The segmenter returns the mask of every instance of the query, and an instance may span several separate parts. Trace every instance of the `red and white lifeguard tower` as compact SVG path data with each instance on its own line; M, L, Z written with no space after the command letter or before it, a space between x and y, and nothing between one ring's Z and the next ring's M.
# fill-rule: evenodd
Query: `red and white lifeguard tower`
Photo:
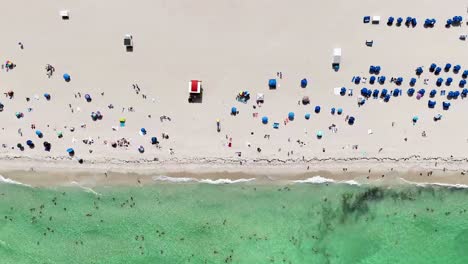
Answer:
M195 102L201 100L202 94L202 88L201 81L199 80L191 80L189 83L189 102Z

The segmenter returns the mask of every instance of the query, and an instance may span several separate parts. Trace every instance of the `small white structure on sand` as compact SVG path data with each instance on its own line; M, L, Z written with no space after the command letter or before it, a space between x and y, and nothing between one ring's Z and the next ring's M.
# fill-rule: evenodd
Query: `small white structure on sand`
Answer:
M332 66L335 71L338 71L340 67L342 52L341 53L341 48L335 48L333 51L333 53Z
M373 16L372 19L372 24L379 24L380 22L381 17L379 16Z
M264 94L262 93L257 93L257 97L256 98L257 104L260 103L264 103Z
M124 46L127 47L133 47L133 39L132 35L128 34L127 33L124 37Z
M63 10L59 12L60 15L63 20L68 20L70 16L69 14L69 10Z

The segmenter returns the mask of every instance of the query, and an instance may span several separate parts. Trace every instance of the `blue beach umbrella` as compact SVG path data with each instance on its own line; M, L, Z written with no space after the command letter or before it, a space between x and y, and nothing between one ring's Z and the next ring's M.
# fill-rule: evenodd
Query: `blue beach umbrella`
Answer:
M467 81L465 79L461 79L463 80L460 80L459 85L460 88L463 88L466 84Z
M369 72L370 74L374 74L375 72L375 66L371 65L369 68Z
M395 81L395 82L397 85L401 85L403 81L403 78L402 77L398 77Z
M46 100L50 100L51 98L50 94L48 93L44 93L44 96Z
M447 86L450 86L453 80L454 79L450 77L448 78L447 79L445 83Z
M410 89L409 88L407 92L408 96L413 96L415 91L415 89L411 88Z
M296 115L292 112L289 112L288 115L288 119L292 121L293 119L294 121L295 116Z
M362 96L366 96L368 92L368 89L364 87L364 88L361 89L361 94Z
M436 82L437 87L438 86L441 86L443 82L443 78L438 78Z
M337 114L340 115L343 113L343 109L342 108L338 108L337 110Z
M268 117L264 116L262 118L262 122L263 124L267 124L268 122Z
M154 145L158 143L157 137L152 137L151 140L151 144L153 144Z
M411 78L410 82L409 83L410 86L414 86L415 85L417 80L415 79L417 78Z
M382 88L381 96L382 98L386 96L388 92L388 90L384 88L383 90Z
M138 149L138 150L140 153L144 153L145 150L143 146L141 144Z
M414 28L417 24L417 22L416 18L412 18L411 20L411 24Z
M398 97L399 93L400 93L399 90L400 89L396 89L393 91L393 95L394 97Z
M390 26L392 25L394 21L394 17L392 16L391 16L388 18L387 25Z
M422 67L418 67L416 70L416 75L418 75L418 76L422 74L423 72L423 68Z
M43 137L43 133L39 130L36 130L35 133L39 138L42 138Z
M66 150L69 155L71 156L75 155L73 154L75 153L73 148L69 148Z
M466 89L463 89L461 93L462 97L467 97L468 93L468 89L464 88Z
M355 84L359 84L361 79L358 75L356 78L355 76L354 82Z
M340 95L343 96L346 94L346 88L345 87L341 87L340 91Z
M411 17L407 17L405 21L405 25L408 26L409 26L412 20L412 18Z
M434 72L435 76L436 75L440 74L441 70L442 70L441 67L436 67L436 68Z
M397 26L400 26L403 22L403 18L402 17L398 17L400 18L397 18Z
M308 120L309 120L311 115L309 114L311 113L306 113L305 115L305 119Z
M449 27L452 25L453 21L450 17L448 20L447 18L446 25L444 25L448 28Z
M386 77L385 76L381 76L381 78L380 76L378 80L380 84L384 84L386 79Z
M352 115L350 118L349 116L348 123L349 125L353 125L355 121L355 119Z
M268 83L269 88L272 89L276 89L277 85L277 83L276 79L270 79Z
M26 142L26 146L27 144L30 148L34 148L34 146L35 146L32 140L27 140Z
M432 63L429 68L430 73L431 72L434 72L437 66L435 63Z
M449 63L447 63L444 68L444 71L448 72L450 69L452 65Z
M425 92L425 89L421 89L418 91L418 95L419 94L422 96L424 96Z
M390 98L391 98L391 95L390 94L386 94L384 97L384 102L389 102Z
M373 72L377 75L380 74L381 68L381 66L375 66L375 72Z
M462 78L465 78L465 80L468 76L468 70L464 70L462 74Z
M336 111L337 110L333 107L332 109L331 107L331 114L334 115Z
M431 91L429 95L432 99L437 93L438 92L434 89L432 90Z
M231 115L236 115L237 113L237 108L236 107L232 107L231 110Z
M63 77L66 82L70 82L71 80L71 76L67 73L66 72L63 76Z
M453 94L453 99L457 99L460 95L460 92L458 91L454 91Z
M85 96L84 97L87 102L91 102L92 100L91 96L89 94L85 94Z
M375 89L372 94L372 95L374 98L378 98L379 94L379 90L377 89Z
M303 79L302 79L300 84L302 88L306 88L308 83L307 79L305 78Z
M453 68L453 72L456 74L458 74L461 69L461 66L459 65L455 65Z
M142 135L146 135L147 134L147 130L145 128L141 128L140 131Z
M371 76L369 80L369 81L370 84L374 84L376 80L376 77L375 76Z
M318 114L319 112L320 114L321 108L320 106L315 106L314 112Z

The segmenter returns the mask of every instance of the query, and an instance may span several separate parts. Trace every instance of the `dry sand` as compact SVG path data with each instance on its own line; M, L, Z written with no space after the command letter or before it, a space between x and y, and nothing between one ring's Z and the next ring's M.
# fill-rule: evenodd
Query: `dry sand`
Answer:
M444 98L438 95L436 109L427 108L428 92L432 89L460 90L457 86L461 74L442 73L441 78L454 77L452 87L439 88L435 86L436 77L427 70L432 61L442 66L448 62L468 67L467 43L457 39L460 33L468 33L467 26L445 29L446 18L466 14L466 3L456 0L449 4L439 1L324 1L178 1L61 1L33 2L20 0L9 2L2 17L5 24L2 30L3 40L0 44L0 61L12 60L17 66L13 71L0 70L0 87L3 92L14 90L14 99L0 99L6 108L0 114L0 143L8 145L0 150L4 170L58 168L138 171L142 169L160 173L169 172L245 171L262 174L294 170L294 174L307 173L307 166L313 167L313 171L340 171L344 167L353 167L356 172L366 171L370 168L393 169L404 172L425 167L428 171L448 167L458 173L467 168L468 131L466 126L468 105L463 99L453 100L451 110L442 112L441 105ZM388 104L371 98L360 109L355 101L362 86L393 89L397 86L388 81L392 77L404 77L403 96L391 99ZM368 76L369 65L380 65L387 80L386 85L351 84L353 75ZM415 89L426 88L427 95L421 100L406 96L409 80L420 65L426 69ZM190 79L202 79L205 93L202 104L188 104L187 86ZM419 22L416 28L385 26L388 16L415 16ZM343 58L340 72L331 70L332 49L342 47ZM131 147L115 149L102 143L116 140L123 137L131 140ZM253 98L248 104L237 103L234 98L240 90L249 90ZM123 45L123 36L128 33L134 35L134 52L126 52ZM334 95L333 88L343 86L354 89L354 97ZM268 79L275 78L278 71L284 75L277 90L268 90ZM381 15L381 25L362 24L363 15ZM37 148L21 151L15 147L17 143L25 144L27 139L33 139ZM256 93L265 93L265 103L261 108L253 109ZM438 19L435 28L425 29L422 25L426 17ZM52 78L46 78L45 64L52 64L57 70ZM462 177L442 177L441 181L462 183L467 181ZM64 22L59 16L59 10L70 9L70 20ZM103 120L92 122L90 113L99 110L104 116ZM296 113L296 119L284 126L283 121L291 110ZM126 127L113 132L121 116L127 119ZM83 97L74 98L78 92L91 94L93 101L88 104ZM344 108L344 114L340 116L330 114L331 107ZM156 148L149 143L152 136L159 137L161 149ZM343 119L348 115L356 117L356 124L348 126ZM52 142L52 150L46 153L41 146L44 140ZM304 96L311 97L311 104L306 106L296 103ZM76 156L70 159L65 150L71 146L76 150ZM37 139L31 124L44 133L43 139ZM301 78L308 78L309 86L303 90L299 85ZM443 113L443 119L436 123L431 118L437 113ZM230 115L231 106L236 106L240 112L236 117ZM261 116L269 116L270 125L261 125ZM328 128L332 123L337 125L338 133L331 133ZM267 170L258 163L281 165ZM65 82L61 76L65 73L71 74L71 82ZM371 49L364 45L366 39L375 40ZM95 144L87 145L80 141L92 137ZM274 131L270 124L276 121L280 123L280 129ZM314 134L320 129L325 136L319 141ZM323 107L320 115L312 112L316 105ZM26 115L21 120L14 117L18 110ZM222 131L216 132L216 119L220 119ZM145 137L138 134L143 126L149 132ZM137 95L132 86L135 82L142 90ZM55 134L57 130L64 131L64 137L59 139ZM227 147L226 136L232 139L233 148ZM168 115L172 121L159 121L162 115ZM411 121L414 114L420 117L415 126ZM46 102L42 93L50 93L52 98ZM136 149L142 144L146 153L140 154ZM311 120L304 120L304 113L312 113ZM429 85L422 84L424 78L430 78ZM77 158L84 158L84 164L78 165ZM162 139L162 133L169 134L169 139ZM134 107L135 112L127 112L128 107ZM25 49L20 49L18 42L22 42ZM258 112L258 118L251 117L254 112ZM420 136L424 130L428 137ZM296 140L306 143L302 147Z

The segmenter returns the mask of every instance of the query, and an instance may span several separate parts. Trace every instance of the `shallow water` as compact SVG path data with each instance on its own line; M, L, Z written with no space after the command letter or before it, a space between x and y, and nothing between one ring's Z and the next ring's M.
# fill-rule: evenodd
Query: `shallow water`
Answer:
M76 188L43 189L4 184L0 185L0 249L1 263L468 263L468 190L436 187L406 187L378 188L354 186L340 184L322 185L300 184L279 186L275 185L255 185L250 183L223 185L198 184L161 184L143 187L103 187L94 189L99 195Z

